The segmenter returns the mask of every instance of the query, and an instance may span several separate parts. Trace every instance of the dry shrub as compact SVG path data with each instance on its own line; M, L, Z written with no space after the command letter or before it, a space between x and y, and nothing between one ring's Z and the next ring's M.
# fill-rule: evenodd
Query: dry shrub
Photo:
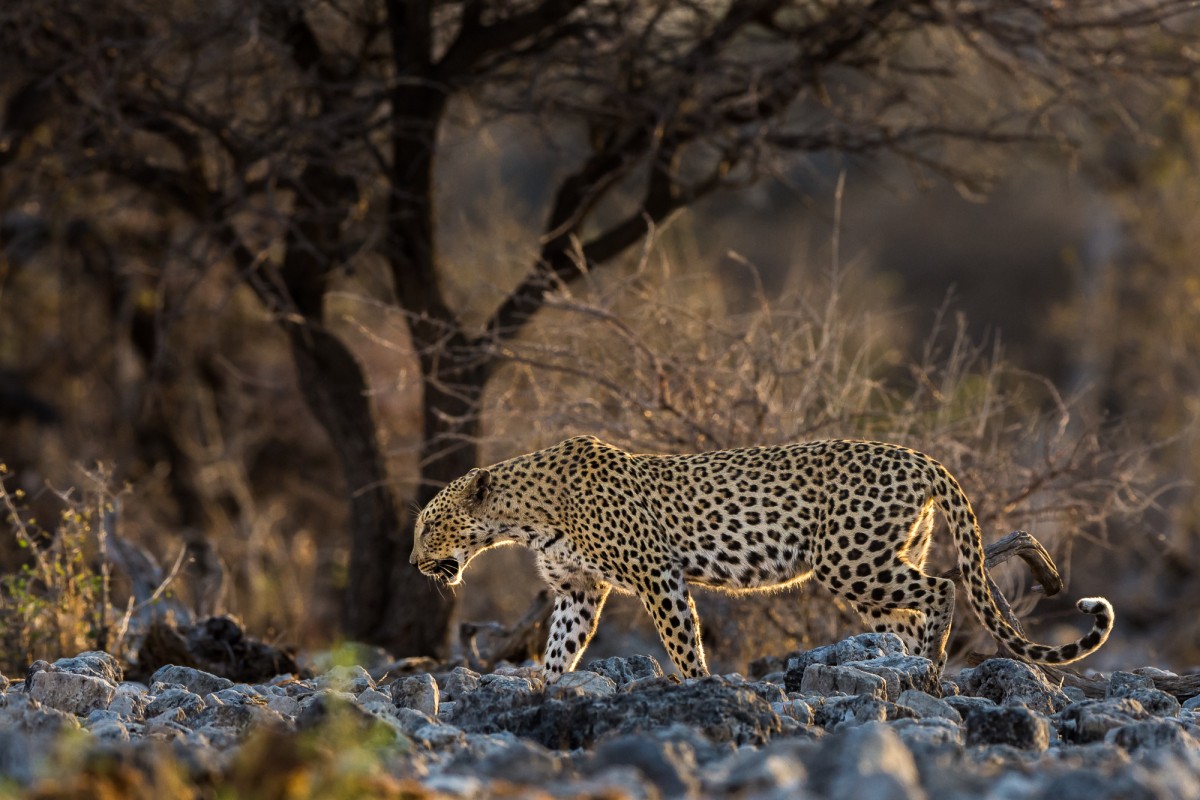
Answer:
M19 489L9 492L2 479L8 470L0 463L0 502L9 532L25 558L15 570L0 577L0 605L5 611L0 617L0 667L11 672L22 671L36 658L54 658L94 649L119 651L129 622L125 609L113 606L111 577L104 554L107 538L107 523L114 511L114 499L104 472L88 473L90 489L80 498L67 493L60 494L64 506L58 522L47 530L25 511L25 493Z

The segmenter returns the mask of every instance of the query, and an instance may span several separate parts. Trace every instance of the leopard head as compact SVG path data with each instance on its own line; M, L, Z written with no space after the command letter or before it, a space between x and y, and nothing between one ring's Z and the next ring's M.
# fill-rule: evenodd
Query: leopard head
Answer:
M488 534L495 528L482 514L487 502L492 481L490 472L485 469L473 469L465 475L453 481L434 497L418 515L414 532L414 544L409 560L424 574L451 586L461 584L463 570L472 557L491 545Z

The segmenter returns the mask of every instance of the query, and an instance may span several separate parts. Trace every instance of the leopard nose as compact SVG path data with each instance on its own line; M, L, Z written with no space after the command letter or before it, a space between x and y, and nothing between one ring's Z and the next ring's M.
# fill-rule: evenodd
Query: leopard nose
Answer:
M418 560L416 548L414 547L410 554L409 563L416 566Z

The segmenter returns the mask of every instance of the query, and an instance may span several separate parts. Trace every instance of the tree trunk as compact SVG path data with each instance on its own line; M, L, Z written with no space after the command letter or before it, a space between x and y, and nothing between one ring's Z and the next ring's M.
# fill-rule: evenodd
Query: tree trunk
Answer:
M376 429L369 403L365 378L354 356L338 338L321 327L312 324L287 326L301 391L311 411L327 433L339 459L349 505L350 551L349 580L344 597L342 616L347 637L384 645L374 637L389 597L392 563L403 556L395 505L383 459L377 446Z

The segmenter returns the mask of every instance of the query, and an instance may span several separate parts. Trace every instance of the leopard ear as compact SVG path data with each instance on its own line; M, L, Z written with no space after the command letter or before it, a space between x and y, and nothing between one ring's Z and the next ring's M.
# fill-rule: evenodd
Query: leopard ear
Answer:
M491 483L491 474L487 469L478 468L472 469L468 475L470 479L468 485L468 496L476 503L482 502L485 498Z

